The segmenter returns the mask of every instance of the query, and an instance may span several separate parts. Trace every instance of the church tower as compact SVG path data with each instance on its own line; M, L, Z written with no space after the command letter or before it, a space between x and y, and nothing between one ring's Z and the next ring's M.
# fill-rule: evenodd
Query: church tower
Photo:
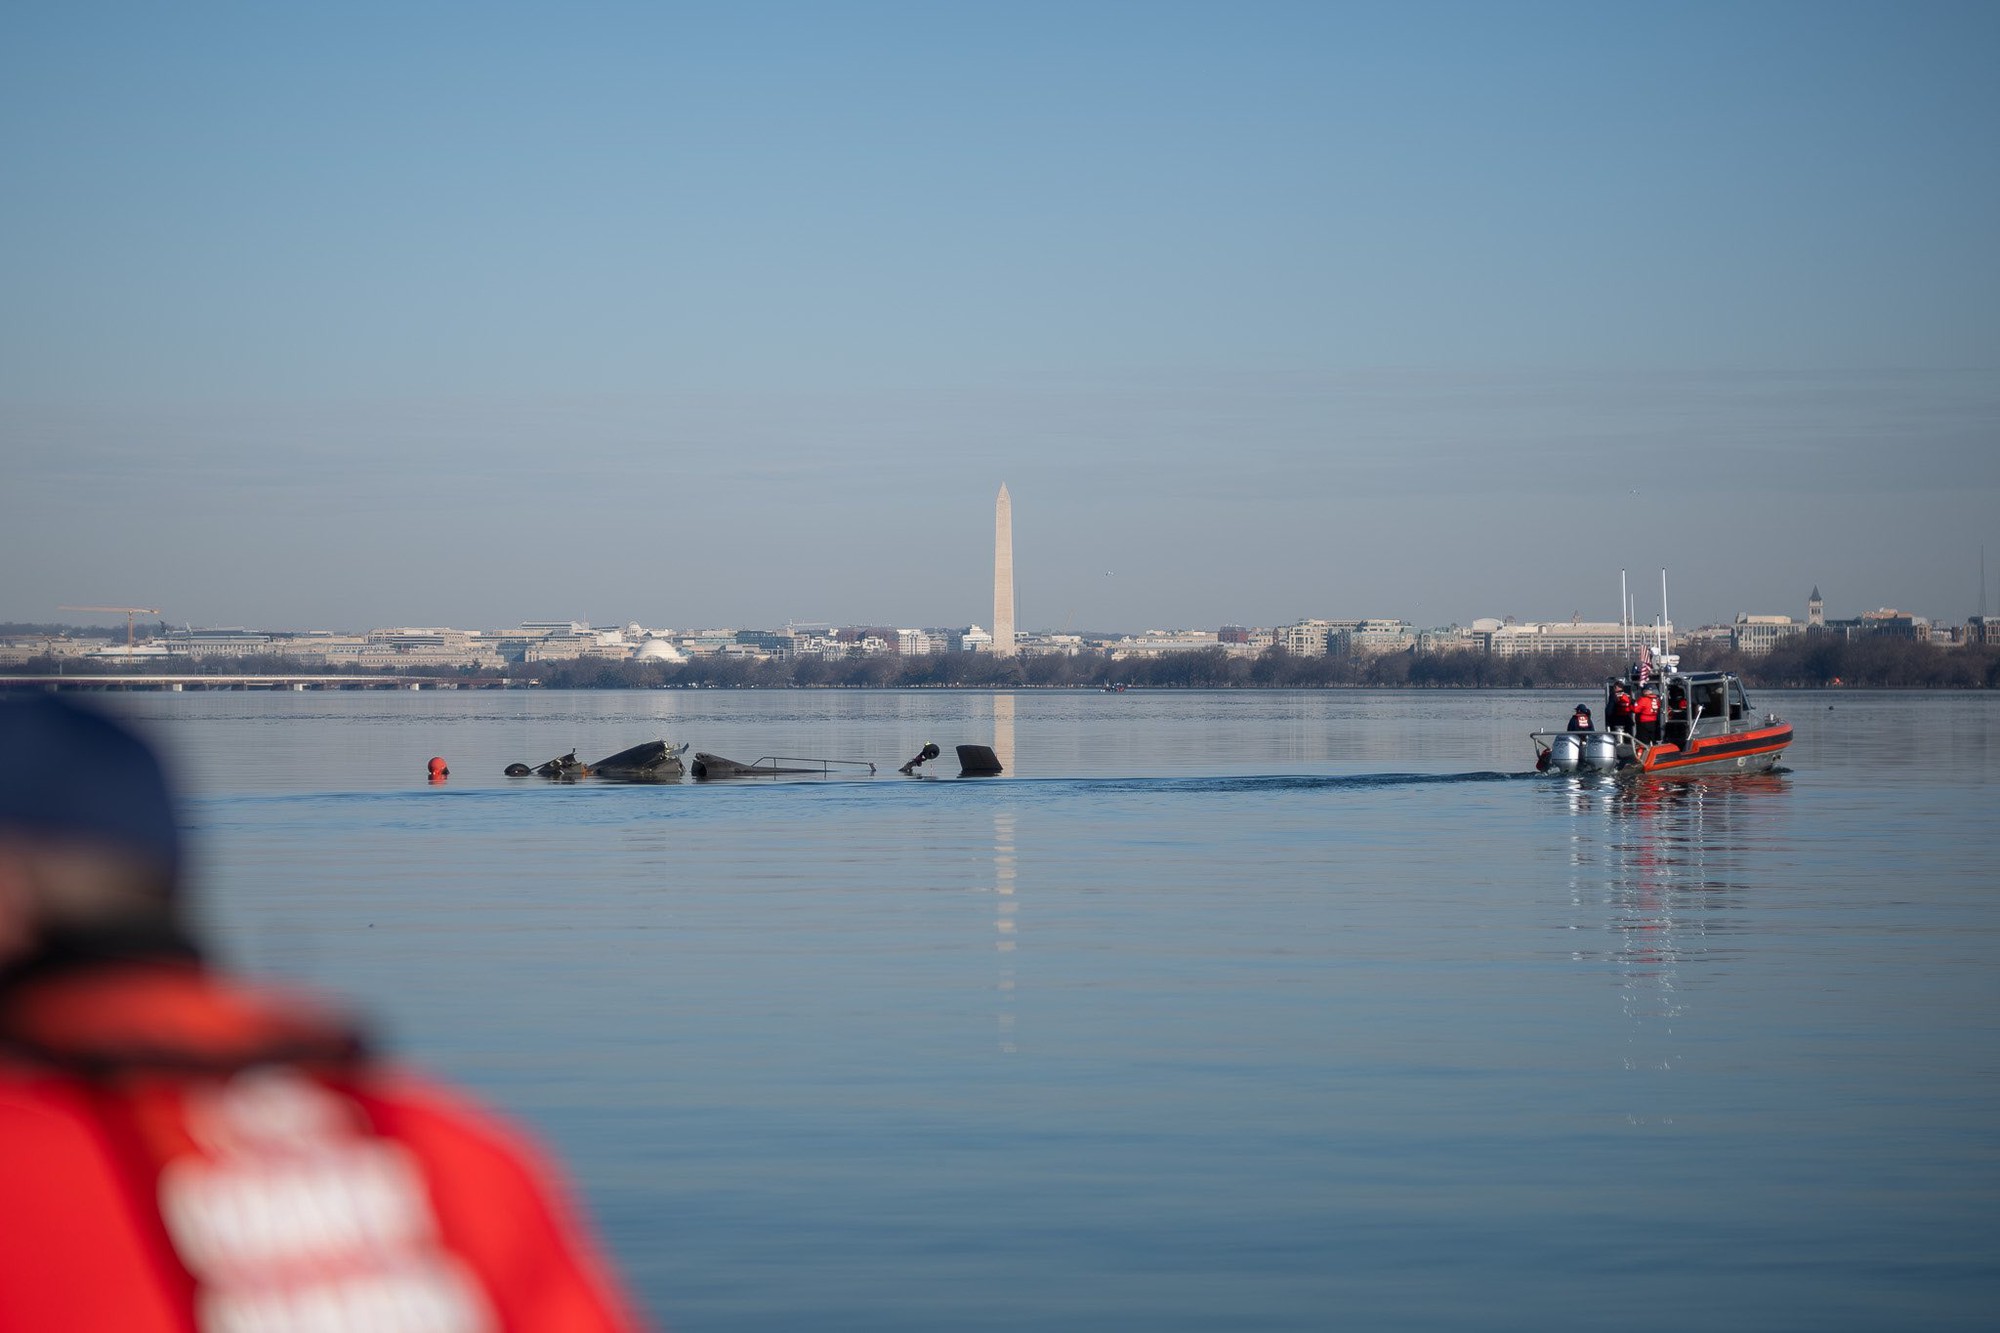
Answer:
M1807 623L1809 628L1823 628L1825 623L1823 598L1815 585L1808 602L1807 615Z

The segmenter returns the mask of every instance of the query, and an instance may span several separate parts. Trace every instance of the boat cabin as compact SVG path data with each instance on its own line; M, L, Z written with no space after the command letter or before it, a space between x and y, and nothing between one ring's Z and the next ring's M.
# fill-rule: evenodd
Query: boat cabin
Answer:
M1730 673L1665 671L1641 683L1636 667L1629 675L1606 681L1604 723L1606 729L1634 732L1642 742L1664 741L1686 749L1692 738L1724 734L1756 724L1740 680ZM1638 734L1645 729L1619 695L1635 701L1647 687L1655 691L1659 701L1657 731L1652 735Z

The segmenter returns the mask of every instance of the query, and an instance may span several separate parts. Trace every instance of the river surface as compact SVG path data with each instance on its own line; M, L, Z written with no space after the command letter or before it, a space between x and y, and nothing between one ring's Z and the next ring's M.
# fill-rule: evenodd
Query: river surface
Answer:
M158 693L115 697L168 745L188 789L209 930L237 966L350 996L406 1056L477 1090L555 1148L635 1293L674 1330L1992 1329L2000 1306L2000 865L1994 840L2000 697L1943 693L1760 694L1800 732L1780 774L1651 785L1529 775L1528 730L1561 725L1579 694L1486 692L635 692ZM742 760L771 755L872 759L873 778L631 787L502 777L507 762L601 756L657 736ZM957 779L954 745L992 744L1009 770L998 780ZM943 747L935 781L895 773L928 740ZM425 782L430 756L449 759L448 782Z

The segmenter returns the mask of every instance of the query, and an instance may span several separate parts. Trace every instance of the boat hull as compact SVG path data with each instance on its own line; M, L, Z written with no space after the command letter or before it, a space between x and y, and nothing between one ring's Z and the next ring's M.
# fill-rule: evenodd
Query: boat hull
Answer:
M1781 724L1693 740L1686 750L1671 744L1637 747L1634 766L1648 776L1690 776L1742 772L1766 772L1774 767L1794 737L1790 725Z
M1793 729L1783 722L1697 738L1685 749L1674 743L1647 744L1636 742L1628 732L1597 732L1537 733L1534 738L1541 751L1537 769L1565 773L1605 773L1613 775L1669 778L1771 772L1793 739Z

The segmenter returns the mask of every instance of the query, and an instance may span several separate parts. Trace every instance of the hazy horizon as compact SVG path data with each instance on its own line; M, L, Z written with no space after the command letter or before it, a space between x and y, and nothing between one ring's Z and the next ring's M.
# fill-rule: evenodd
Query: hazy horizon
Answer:
M1950 622L1980 611L1982 547L2000 557L2000 152L2000 10L1980 4L1520 5L732 4L265 7L107 5L0 13L0 235L0 559L9 571L0 621L51 622L64 604L159 606L167 622L325 629L569 619L678 626L987 623L994 493L1013 493L1018 624L1134 630L1381 614L1434 626L1486 617L1615 620L1621 567L1649 617L1666 567L1678 624L1791 613L1819 586L1835 616L1888 606Z

